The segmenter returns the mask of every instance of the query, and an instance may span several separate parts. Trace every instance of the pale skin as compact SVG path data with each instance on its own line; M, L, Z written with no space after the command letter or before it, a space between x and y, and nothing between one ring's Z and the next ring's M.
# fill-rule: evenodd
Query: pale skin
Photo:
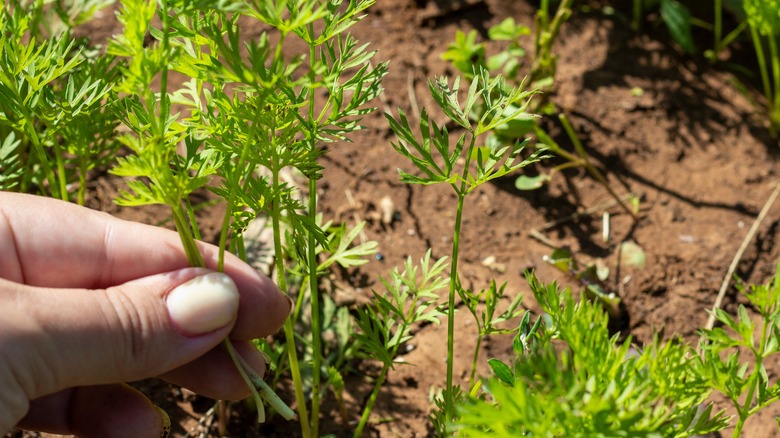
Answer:
M220 342L228 335L242 356L262 376L265 366L262 356L249 344L251 339L265 337L279 330L290 310L290 303L270 280L233 256L226 257L225 273L232 279L239 296L217 328L196 335L173 320L165 301L171 291L185 282L213 271L190 268L176 232L128 221L59 201L27 195L0 192L0 389L0 434L18 428L89 437L160 437L163 433L163 416L144 395L122 383L157 376L211 398L236 400L250 393ZM216 269L218 248L205 243L199 246L208 267Z

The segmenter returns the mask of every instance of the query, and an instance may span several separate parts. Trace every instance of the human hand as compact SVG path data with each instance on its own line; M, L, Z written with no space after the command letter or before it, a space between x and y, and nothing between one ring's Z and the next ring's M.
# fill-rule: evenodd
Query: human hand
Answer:
M224 275L211 270L189 267L177 233L160 228L126 221L68 203L28 195L0 192L0 407L0 434L14 427L89 437L160 437L165 417L144 395L121 383L156 376L218 400L246 398L249 391L220 343L227 335L249 364L262 376L266 364L249 340L270 335L282 325L292 305L269 280L238 259L226 254ZM209 268L216 267L217 247L200 243L199 248Z

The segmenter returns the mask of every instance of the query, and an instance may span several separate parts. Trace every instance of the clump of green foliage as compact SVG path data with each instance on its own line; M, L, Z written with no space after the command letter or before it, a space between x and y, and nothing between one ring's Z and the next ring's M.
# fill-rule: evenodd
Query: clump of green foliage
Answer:
M134 154L121 158L113 173L132 178L119 201L123 205L168 204L192 265L204 265L193 242L200 237L188 196L195 190L208 186L226 205L220 239L220 255L228 249L246 257L242 235L251 220L261 215L271 219L278 285L284 293L292 294L291 285L298 285L298 310L305 301L310 307L305 349L299 349L295 327L300 310L285 322L283 352L272 351L277 370L288 370L292 377L302 436L319 436L320 399L329 375L321 340L323 330L322 309L318 283L318 255L327 251L336 262L347 267L366 262L359 257L372 253L371 246L356 251L347 247L354 235L344 241L329 234L318 223L317 184L323 169L317 162L326 144L347 140L348 135L360 129L359 120L374 109L367 105L381 90L381 80L388 68L384 63L371 67L373 52L357 42L346 30L361 19L374 0L356 0L345 3L317 0L282 2L192 2L125 0L120 18L126 32L112 40L107 52L128 59L118 91L123 94L113 106L131 132L119 138ZM241 19L262 23L274 30L274 39L267 30L246 43L241 36ZM285 180L283 172L297 171L307 182L308 199L303 203L296 194L301 190ZM167 88L169 73L174 71L189 77L181 89L171 92ZM290 55L287 47L295 40L306 45L308 53ZM173 113L174 102L186 109L183 117ZM156 40L149 46L143 41L147 31ZM155 13L162 24L158 29L150 24ZM155 90L152 82L160 77L160 92ZM260 414L263 406L255 396ZM255 378L246 379L251 388Z
M723 326L700 332L702 341L700 347L703 359L698 368L699 373L706 378L709 386L726 396L735 408L737 416L733 437L739 437L747 419L780 398L780 383L776 380L772 382L766 367L770 358L780 353L780 263L773 278L769 283L762 285L739 286L740 293L745 296L757 314L759 321L755 322L744 305L739 305L736 319L720 308L715 310L715 317Z
M780 351L780 264L771 283L740 289L756 310L761 322L755 323L745 307L740 304L736 319L719 308L715 314L724 327L701 331L701 355L680 338L663 341L657 338L641 349L632 347L631 338L622 340L607 329L608 314L598 303L587 300L584 295L576 302L569 289L560 290L556 284L542 285L531 272L525 275L535 298L544 313L534 319L528 312L521 319L514 342L515 358L508 362L497 359L488 361L495 376L485 381L483 393L474 393L458 407L459 416L449 429L461 436L560 436L575 437L608 436L686 437L715 432L734 426L733 437L739 437L747 418L780 398L780 382L771 382L766 367L767 359ZM735 425L725 411L714 412L710 397L714 390L721 393L733 404L737 415ZM747 351L748 358L741 357Z
M721 412L710 419L711 405L701 409L710 392L706 379L696 374L696 356L681 340L655 341L640 352L631 347L631 338L621 341L607 329L608 315L601 305L583 298L575 302L569 289L560 292L556 284L541 285L532 274L526 274L529 285L544 314L534 321L528 312L522 320L514 343L516 358L508 363L495 359L489 361L495 377L485 383L485 392L463 403L459 408L460 416L453 429L461 436L522 436L526 435L579 437L596 436L689 436L705 433L725 427L725 417Z
M83 38L76 38L73 31L76 26L88 21L111 1L55 2L48 8L39 7L36 2L10 1L4 3L0 13L1 32L0 37L0 145L0 166L3 170L0 180L0 189L32 192L84 203L88 176L95 169L106 169L119 146L113 138L118 121L102 104L109 95L118 73L111 58L103 56ZM74 185L76 189L75 197L71 190Z
M78 184L77 199L83 203L88 170L112 166L111 173L127 178L127 187L116 201L123 206L167 205L191 265L206 266L195 242L202 237L191 195L211 190L224 208L217 267L221 271L226 251L247 257L244 233L252 220L261 215L269 218L273 232L277 281L284 292L297 296L296 313L285 323L285 342L258 343L274 360L274 382L285 371L292 376L302 436L319 436L320 399L333 375L333 388L339 387L339 371L358 349L348 349L352 318L346 309L336 309L331 299L321 297L317 279L335 264L349 268L363 263L376 249L376 243L352 244L362 225L353 230L322 223L317 210L316 183L323 171L317 161L328 144L348 140L351 134L361 129L360 120L374 110L368 103L379 94L387 63L371 64L374 53L348 33L350 27L362 19L374 0L329 1L325 0L239 1L123 0L117 16L123 31L111 39L105 49L74 37L73 29L112 1L86 0L60 3L13 1L3 3L0 39L0 158L2 166L1 188L40 193L70 200L73 181ZM253 393L261 421L264 417L261 395L286 419L294 415L243 362L227 340L224 344ZM243 41L241 21L253 20L265 30L254 39ZM303 176L308 185L300 189L283 176L291 172ZM338 331L337 345L322 344L323 332ZM298 54L289 46L302 43L308 50ZM305 335L295 335L295 324L305 325ZM120 144L124 149L119 159L115 156ZM301 312L304 302L311 310ZM298 194L308 192L304 202ZM123 134L116 135L121 122Z

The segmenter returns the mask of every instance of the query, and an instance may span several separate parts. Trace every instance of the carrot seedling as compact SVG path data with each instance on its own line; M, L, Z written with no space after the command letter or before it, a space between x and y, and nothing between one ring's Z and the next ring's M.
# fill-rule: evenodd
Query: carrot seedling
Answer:
M267 2L237 2L212 5L163 3L158 10L153 1L127 0L119 17L126 31L112 41L108 51L128 59L118 91L125 95L115 107L133 133L120 138L135 154L121 159L114 173L137 178L128 182L131 192L123 193L122 203L161 203L172 207L174 221L193 265L204 263L193 244L199 233L188 198L194 190L205 188L218 195L226 204L220 236L219 269L223 265L225 251L231 250L246 258L243 233L257 216L268 217L272 229L276 280L284 294L298 293L296 312L284 324L286 365L276 353L276 369L290 369L302 436L319 436L320 399L328 373L322 345L323 312L318 283L318 257L326 247L331 256L330 264L353 265L374 247L328 247L334 241L323 228L317 212L317 181L323 174L318 161L326 144L348 140L349 135L361 129L359 121L373 110L368 103L379 94L387 64L370 65L374 54L346 31L362 18L374 0L341 2L305 0L275 4ZM238 22L243 18L260 22L274 30L245 42ZM296 336L294 324L302 322L301 304L310 304L310 335ZM173 70L190 78L180 89L168 94L166 87L168 75ZM289 181L288 174L301 174L307 182L308 199L302 202L298 195L301 190ZM289 48L293 42L306 44L307 53L293 53ZM174 103L189 111L183 118L172 113ZM257 377L247 372L245 378L252 389L258 384ZM156 11L162 25L159 29L148 25ZM156 42L148 47L144 43L147 29ZM160 92L152 91L153 78L160 78ZM305 355L298 350L299 338L304 340ZM350 243L355 235L351 232L342 242ZM299 284L301 274L307 279ZM310 356L311 362L299 360Z
M453 417L455 402L460 388L453 383L453 358L454 350L455 296L465 291L459 290L460 280L458 272L459 250L462 217L466 197L482 184L536 162L544 158L544 150L538 150L525 157L520 156L529 141L513 141L505 143L478 144L484 134L515 119L534 117L526 112L536 91L525 90L521 87L509 87L501 75L492 79L484 68L479 68L465 95L465 102L460 104L460 78L456 78L451 84L446 78L438 78L429 82L429 88L435 102L448 118L465 131L452 143L448 129L430 120L426 111L422 111L418 135L414 133L404 112L399 109L397 118L387 113L386 117L398 140L392 144L395 150L410 161L417 170L416 175L399 169L402 182L421 185L446 184L453 189L457 198L450 264L448 301L446 306L448 322L446 383L441 398L437 403L441 408L443 420L438 424L448 424ZM471 119L472 111L479 105L484 109L477 120Z

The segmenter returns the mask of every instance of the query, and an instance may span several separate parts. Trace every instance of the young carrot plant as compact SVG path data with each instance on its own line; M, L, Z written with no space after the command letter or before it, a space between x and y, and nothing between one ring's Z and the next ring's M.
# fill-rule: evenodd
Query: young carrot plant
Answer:
M460 103L460 78L456 78L451 85L446 78L437 78L429 83L429 88L434 100L447 117L465 131L452 143L448 129L429 119L427 112L423 110L419 124L419 136L414 133L404 112L399 109L397 118L387 113L386 117L399 141L392 144L395 150L410 161L417 169L418 175L399 170L403 182L411 184L447 184L453 189L457 198L450 264L448 300L446 306L448 323L446 384L439 404L443 409L444 424L454 416L455 398L460 389L453 382L453 368L455 308L456 294L468 292L460 290L458 267L462 217L466 197L482 184L543 159L543 151L538 150L524 159L521 155L528 141L483 145L477 141L493 129L519 117L532 117L525 112L536 92L507 86L503 77L490 78L486 69L479 68L465 96L465 104ZM481 117L475 121L469 118L478 102L484 107ZM464 164L460 168L460 159Z
M728 425L724 412L712 413L713 405L706 402L711 390L705 378L697 372L697 358L690 347L678 339L662 342L657 339L640 351L631 348L631 337L621 342L607 328L608 316L602 306L583 297L578 301L574 300L569 289L561 291L555 283L542 286L530 272L526 277L534 296L544 312L532 325L530 313L526 313L520 323L514 344L515 359L508 363L493 358L489 362L495 376L484 383L484 392L470 397L458 407L459 416L448 431L467 437L507 436L557 436L578 437L601 436L647 436L682 437L699 435L722 429Z
M4 2L0 14L0 135L3 139L3 154L0 158L7 163L13 156L18 167L4 165L2 187L54 196L67 201L73 198L71 191L73 183L77 186L76 200L83 205L88 176L93 169L108 167L118 146L114 138L115 118L102 106L116 80L117 72L111 59L90 47L87 39L74 37L72 28L90 19L109 2L89 2L90 8L83 2L73 2L67 7L58 4L45 7L42 2Z
M473 355L469 380L469 387L474 388L477 383L476 375L479 358L480 348L484 339L488 336L498 334L510 334L515 330L500 327L501 324L520 316L522 312L518 309L522 301L522 294L516 294L511 300L506 310L496 315L497 308L501 299L505 297L506 283L499 285L493 280L487 288L475 293L458 285L457 290L461 299L476 322L477 330L477 340ZM484 302L484 307L480 305Z
M551 180L553 174L568 168L577 167L583 168L612 195L623 209L632 216L637 215L611 187L602 173L591 161L582 143L564 114L560 113L558 117L575 150L573 154L559 145L538 123L539 118L520 117L493 128L486 141L500 143L527 136L532 133L537 137L537 147L544 148L566 161L555 167L551 171L533 176L522 175L517 178L515 186L519 190L536 190ZM467 34L458 31L454 42L442 56L467 77L473 77L476 70L482 68L492 73L501 71L511 83L523 85L519 78L522 65L520 60L526 55L521 45L521 38L531 32L528 28L518 24L510 17L487 30L491 41L508 41L507 45L495 55L486 56L486 44L476 42L477 33L473 30ZM571 13L570 6L561 2L552 23L549 19L547 10L549 6L545 3L538 13L535 47L538 54L532 60L531 72L532 86L537 86L543 89L550 89L553 85L556 61L551 52L554 37ZM473 119L478 119L486 109L477 104L468 116ZM541 107L535 102L530 109L546 113L554 110L553 105ZM505 111L510 112L517 108L510 106ZM537 60L541 56L545 60Z
M358 424L353 434L354 438L360 437L368 421L371 412L389 371L394 368L395 360L401 346L412 338L411 330L414 325L422 322L439 323L439 318L442 314L437 305L439 298L438 291L448 286L448 280L440 274L446 267L446 257L432 263L430 250L421 260L418 266L413 263L411 258L407 259L403 271L394 270L390 272L389 279L381 281L385 287L385 293L372 292L376 301L374 306L367 306L359 309L357 324L362 331L356 336L361 349L366 358L378 359L382 365L381 371L375 382Z
M204 264L193 244L199 234L188 195L216 179L208 188L225 200L226 208L220 238L220 254L229 249L246 256L242 235L250 220L262 214L272 223L276 279L283 292L291 295L292 266L308 278L298 293L298 310L284 323L286 362L276 367L290 370L296 395L296 406L303 436L319 436L320 398L325 388L321 379L328 376L321 343L323 325L318 283L318 255L325 246L334 258L325 264L359 265L357 259L373 250L367 246L351 252L327 237L317 219L317 183L323 169L317 162L325 144L346 140L349 134L360 129L359 119L374 110L367 105L381 90L380 83L388 68L384 62L372 67L370 62L374 54L345 32L360 19L373 0L342 2L303 0L283 3L265 2L176 3L128 0L120 17L126 32L113 40L108 52L129 59L119 91L125 95L116 108L133 133L120 138L135 154L122 159L113 173L138 178L128 182L131 192L123 193L122 204L162 203L172 207L174 221L193 265ZM294 328L304 302L309 303L311 336L306 345L311 363L301 363ZM256 20L274 29L273 39L268 31L244 44L238 20ZM284 179L289 172L298 172L307 180L308 200L302 203L297 196L299 189ZM171 70L192 78L172 94L166 88ZM309 53L289 55L291 40L306 44ZM189 116L182 118L172 113L173 102L189 110ZM143 44L147 29L157 42L149 47ZM149 25L156 12L161 23L160 29ZM160 92L153 91L153 79L160 78ZM306 374L311 376L310 384L303 381ZM309 404L304 386L311 395Z
M748 300L758 314L759 322L755 322L744 305L739 305L736 318L719 308L715 312L716 319L724 326L701 331L703 357L698 370L705 377L712 388L726 396L736 410L736 422L732 436L739 437L748 418L780 398L780 382L772 382L766 367L770 359L780 351L780 277L780 263L773 280L765 285L740 286L740 291ZM740 357L743 353L747 358Z
M459 417L449 425L448 431L463 436L513 436L536 435L569 436L654 436L685 437L715 432L734 426L732 437L740 437L748 418L780 399L780 383L773 381L767 368L771 357L780 352L780 268L779 264L774 277L767 285L740 286L740 290L755 309L760 322L756 322L745 306L740 305L735 318L719 308L714 314L723 327L700 331L700 356L680 338L662 341L657 337L641 349L632 346L631 337L621 341L607 329L608 313L598 304L583 297L575 302L569 289L561 290L554 284L542 285L531 272L526 274L527 281L543 312L532 325L529 311L521 319L514 342L515 358L507 363L499 359L488 360L495 376L484 382L484 393L474 392L458 406ZM713 391L721 392L732 404L737 415L728 417L725 410L715 412L710 397Z

